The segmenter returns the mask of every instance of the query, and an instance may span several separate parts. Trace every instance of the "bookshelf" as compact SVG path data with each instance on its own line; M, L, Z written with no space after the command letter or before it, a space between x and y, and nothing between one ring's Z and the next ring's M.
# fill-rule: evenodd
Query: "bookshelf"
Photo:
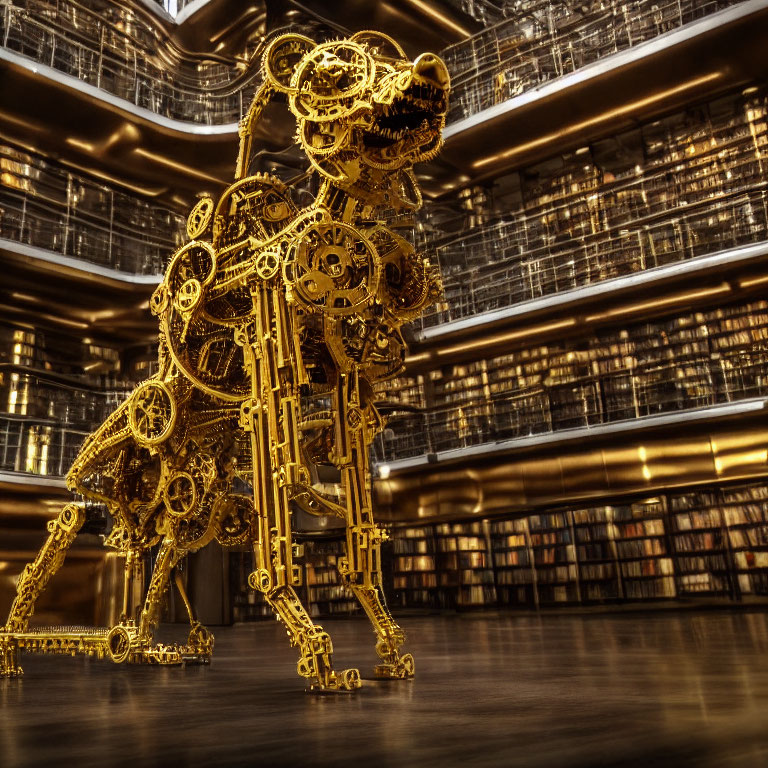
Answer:
M440 208L428 208L421 214L427 252L442 271L446 295L418 321L424 329L525 302L738 247L767 240L765 157L768 146L768 89L762 85L737 91L614 136L607 136L575 151L554 155L544 161L496 179L470 211L457 199L453 217Z
M330 540L308 539L303 543L304 549L303 567L307 609L311 616L349 615L360 610L360 606L353 594L342 582L337 566L338 560L344 553L344 541L336 539Z
M689 494L669 496L670 505L672 513L671 540L676 555L677 583L679 596L689 596L701 594L713 596L729 596L733 588L727 537L723 524L723 514L718 491L701 491Z
M580 590L582 601L586 603L598 603L615 601L624 596L622 585L616 539L613 508L608 506L598 506L571 511L578 566Z
M768 365L768 302L758 299L725 303L699 311L679 310L663 317L615 326L609 329L586 330L577 338L527 345L504 354L470 362L446 363L425 373L422 380L425 411L418 415L426 420L417 434L411 428L398 438L399 425L392 423L393 436L375 443L378 459L390 461L422 454L459 449L509 439L693 409L768 395L768 383L763 373ZM399 441L407 441L408 450L398 453ZM397 396L396 389L390 388L389 397Z
M611 507L616 550L620 569L623 595L627 600L667 598L675 597L674 569L667 542L666 521L666 504L664 498L653 498L634 503ZM678 561L684 556L679 553Z
M535 608L542 606L612 604L655 601L708 599L735 601L768 597L768 485L755 483L670 492L652 497L496 518L491 520L393 528L394 551L407 554L396 569L393 605L399 608L441 607L461 609L475 607ZM430 589L420 588L426 578Z
M503 605L538 605L538 598L536 572L531 554L531 537L527 518L493 521L491 528L493 559L499 602Z
M436 558L442 607L454 607L462 609L494 605L496 601L496 590L489 544L489 527L488 522L475 522L439 524L435 526Z
M554 513L532 515L527 519L529 534L531 557L536 572L537 600L540 605L581 602L580 585L573 534L572 518L569 512L552 512Z
M718 0L688 0L648 4L639 0L620 2L616 0L589 5L576 5L548 0L526 0L504 8L504 18L469 38L447 48L443 53L450 71L454 73L452 101L449 121L461 120L595 62L679 28L737 3Z
M761 485L750 485L732 488L723 489L721 494L722 510L722 517L727 529L727 544L732 554L733 562L738 588L742 595L768 595L768 487Z
M436 548L434 526L398 528L391 532L392 540L392 596L389 602L392 607L415 607L436 608L441 607L438 589L438 575L436 567Z
M0 141L0 238L29 245L127 273L160 276L170 254L184 242L185 218L178 212L121 188L108 186L95 177L76 172L35 152Z

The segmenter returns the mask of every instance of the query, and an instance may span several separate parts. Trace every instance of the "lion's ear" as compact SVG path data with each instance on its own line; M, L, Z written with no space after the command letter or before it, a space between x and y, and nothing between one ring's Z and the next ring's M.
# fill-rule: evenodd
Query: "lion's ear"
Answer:
M296 34L285 34L274 39L266 48L263 58L263 65L267 81L277 90L286 93L291 92L290 84L293 73L297 65L306 53L316 47L316 43L309 38Z

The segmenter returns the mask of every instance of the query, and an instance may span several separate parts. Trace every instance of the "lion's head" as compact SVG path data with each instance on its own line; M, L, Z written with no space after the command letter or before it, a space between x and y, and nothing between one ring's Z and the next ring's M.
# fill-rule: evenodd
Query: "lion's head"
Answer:
M367 204L377 207L416 208L420 205L420 194L412 173L414 163L431 159L440 148L447 107L449 76L441 59L430 53L422 54L412 63L397 44L387 36L376 32L359 32L348 39L318 44L303 36L290 34L277 37L265 50L264 67L267 84L276 91L286 95L289 108L297 122L297 137L314 169L333 184Z

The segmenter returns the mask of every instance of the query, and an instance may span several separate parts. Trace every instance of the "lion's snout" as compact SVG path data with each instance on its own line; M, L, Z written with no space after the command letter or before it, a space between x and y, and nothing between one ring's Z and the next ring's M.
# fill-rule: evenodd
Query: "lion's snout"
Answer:
M450 88L450 77L447 68L441 58L431 53L423 53L415 61L413 67L413 74L426 81L431 85L447 93Z

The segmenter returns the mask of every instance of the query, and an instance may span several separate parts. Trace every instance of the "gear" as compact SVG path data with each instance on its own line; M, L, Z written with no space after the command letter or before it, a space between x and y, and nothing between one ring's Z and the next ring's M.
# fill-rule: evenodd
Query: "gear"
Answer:
M174 305L180 312L184 314L192 312L198 304L202 296L202 286L199 280L195 278L191 278L181 285L177 294L174 298Z
M198 497L197 487L193 477L188 472L177 472L169 481L163 491L163 496L167 512L175 518L187 518L194 513Z
M152 379L140 385L134 392L128 404L128 419L130 430L138 442L142 445L153 446L158 445L165 441L172 432L176 422L177 408L174 396L166 384L156 379Z
M374 246L355 227L339 222L315 224L303 233L291 249L286 279L293 283L297 297L308 308L322 311L331 315L347 315L361 310L373 301L378 289L380 270L380 261Z
M208 196L203 196L193 208L187 219L186 228L188 237L192 240L196 240L204 234L210 226L212 221L214 208L214 202L212 198Z
M191 280L197 281L202 288L208 286L213 280L216 272L217 260L214 248L208 243L204 241L192 241L181 248L173 255L169 264L164 282L167 287L171 300L175 301L182 291L182 287Z
M301 35L287 34L276 37L267 47L263 56L263 66L267 80L272 87L286 94L291 91L291 79L297 64L301 61L305 54L315 46L314 41Z
M359 44L349 41L323 43L317 46L301 60L293 75L291 82L290 108L298 118L319 122L330 121L348 117L366 104L360 97L373 85L376 69L372 58Z
M381 32L369 30L362 30L353 34L349 39L365 47L376 57L377 61L382 58L401 61L407 59L405 52L399 44L389 36Z
M106 645L109 655L113 662L118 663L123 663L128 659L132 651L135 651L137 647L137 630L136 626L119 624L112 627L106 638Z

